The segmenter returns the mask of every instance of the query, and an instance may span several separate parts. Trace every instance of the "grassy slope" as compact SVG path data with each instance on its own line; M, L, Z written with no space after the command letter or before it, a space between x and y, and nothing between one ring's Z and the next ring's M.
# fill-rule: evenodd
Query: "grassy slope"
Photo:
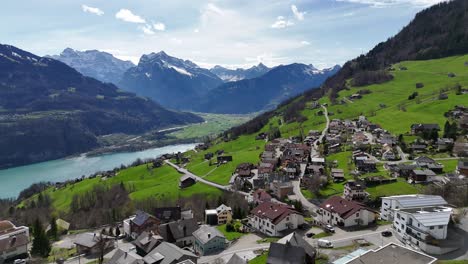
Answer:
M352 88L348 91L343 91L339 93L341 99L354 93L362 89L368 89L373 92L368 95L364 95L362 99L343 105L331 105L328 110L336 114L331 118L353 118L363 114L369 117L370 120L381 125L386 129L395 134L409 132L411 123L432 123L437 122L442 128L446 120L442 114L456 105L465 104L468 100L468 95L455 95L454 89L448 92L449 100L437 100L438 95L441 88L452 87L458 83L464 87L468 86L468 67L464 66L464 62L468 60L468 55L435 60L423 61L413 61L403 62L396 65L403 65L409 69L406 71L397 70L392 72L395 78L391 81L383 84L375 85L364 87ZM420 103L416 100L408 100L408 96L416 90L419 94ZM415 89L415 84L419 82L424 83L424 87L419 89ZM450 78L446 75L450 72L456 73L456 77ZM399 105L405 105L407 112L399 110ZM386 104L386 108L380 109L380 103ZM321 102L329 102L327 98L322 98ZM375 116L370 115L375 111Z
M130 194L130 198L134 200L142 200L151 197L162 199L171 199L175 200L179 197L187 197L196 194L204 194L210 196L217 196L221 195L221 191L213 187L201 183L197 183L191 187L181 190L178 187L178 181L181 175L174 169L166 165L156 169L148 170L145 164L137 167L133 167L122 171L115 177L105 180L98 178L85 180L56 191L52 189L46 190L53 202L53 207L58 211L68 211L73 195L77 194L81 194L91 190L95 184L102 184L110 186L123 182L128 187L132 186L130 190L134 188Z

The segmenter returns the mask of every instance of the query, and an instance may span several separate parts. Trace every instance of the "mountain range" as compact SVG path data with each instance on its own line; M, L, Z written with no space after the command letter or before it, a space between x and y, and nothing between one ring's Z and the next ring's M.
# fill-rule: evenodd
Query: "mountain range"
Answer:
M48 57L61 61L80 72L82 74L94 78L103 82L117 84L121 79L124 73L129 69L135 66L132 62L118 59L109 53L96 50L79 51L67 48L59 55L48 56Z
M209 70L211 71L211 72L215 74L224 81L226 82L231 81L239 81L245 79L249 79L259 77L267 72L271 69L262 63L260 63L256 66L252 66L252 67L247 69L239 68L238 68L234 70L223 67L219 65L217 65Z
M177 112L168 110L148 99L139 97L134 94L123 91L112 84L104 83L90 77L85 77L74 69L59 61L49 58L41 57L9 45L0 45L0 135L0 167L6 167L58 158L87 151L98 146L97 136L115 133L139 133L149 130L204 121L194 114Z

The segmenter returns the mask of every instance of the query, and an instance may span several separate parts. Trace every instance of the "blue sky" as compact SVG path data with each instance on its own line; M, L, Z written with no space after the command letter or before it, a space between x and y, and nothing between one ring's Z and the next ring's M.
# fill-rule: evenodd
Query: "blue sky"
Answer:
M120 58L131 60L137 63L140 55L163 50L173 56L192 60L202 66L208 67L218 64L233 67L245 67L262 62L270 66L295 62L310 63L320 68L340 64L367 51L378 43L395 34L414 17L418 11L441 0L257 0L131 0L17 0L4 2L0 11L0 43L11 44L40 55L58 54L67 46L78 50L95 49L109 52Z

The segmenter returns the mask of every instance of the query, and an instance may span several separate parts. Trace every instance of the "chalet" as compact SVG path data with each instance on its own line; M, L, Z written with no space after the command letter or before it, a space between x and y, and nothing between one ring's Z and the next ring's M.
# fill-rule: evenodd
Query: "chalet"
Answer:
M159 227L159 233L162 238L167 242L175 244L180 247L184 247L193 244L194 240L192 233L198 229L198 225L196 219L185 219L162 224Z
M242 163L238 165L236 169L236 173L241 177L249 177L253 176L252 169L256 168L255 167L253 164L249 163Z
M292 207L288 205L280 204L269 202L264 202L259 205L251 210L251 215L248 217L249 225L256 230L268 236L280 236L283 231L296 229L304 223L304 217Z
M252 194L254 204L258 204L257 205L264 202L269 202L272 200L272 196L264 190L262 189L258 189Z
M419 123L421 124L415 124L411 125L411 133L414 135L419 134L425 132L430 132L434 130L439 131L440 131L440 128L438 124L423 124Z
M468 143L462 142L455 142L454 145L453 149L453 153L461 157L468 157Z
M274 164L270 163L261 162L258 168L258 175L261 176L265 176L263 175L268 174L274 171L275 167Z
M393 150L391 149L388 150L382 153L382 159L387 160L395 160L396 158L396 156Z
M342 169L337 169L335 168L331 170L331 175L333 179L335 182L339 181L343 181L345 179L344 174L344 170Z
M132 243L136 249L136 253L140 256L145 256L149 253L157 246L163 241L163 237L159 235L155 235L154 233L150 231L151 232L143 231Z
M244 258L243 258L236 253L235 252L229 260L228 260L226 264L248 264L247 260ZM216 260L215 263L217 263ZM223 261L225 260L221 260ZM222 262L224 263L226 262Z
M285 198L289 195L293 194L293 186L291 182L283 182L275 181L271 183L270 184L270 189L275 196L280 200Z
M314 263L315 257L317 253L316 249L308 242L304 239L302 235L295 231L277 241L278 244L289 245L302 248L304 249L306 256L306 263Z
M427 147L427 145L426 144L418 143L415 143L411 144L410 148L411 148L413 152L417 153L421 153L426 151Z
M152 231L155 233L157 232L157 228L161 221L155 217L143 211L137 211L136 215L124 220L124 232L128 237L132 237L134 239L138 237L142 232L147 231Z
M225 224L231 221L232 219L232 208L223 204L216 208L216 209L218 221L218 224Z
M181 177L179 181L179 188L181 189L189 187L195 184L196 183L196 179L192 176L187 174Z
M224 164L222 163L232 162L233 158L232 156L217 156L217 160L218 164Z
M289 243L282 244L278 243L271 243L269 248L268 255L266 263L271 264L283 264L287 263L304 264L313 264L314 260L309 259L306 254L305 249L301 247L292 245Z
M454 141L452 138L438 138L437 143L436 142L438 151L446 151L453 147Z
M364 190L366 190L366 186L364 184L355 182L356 181L349 180L344 186L344 188L343 197L348 200L361 201L365 199L366 199L369 194Z
M308 165L304 174L309 175L323 175L325 170L323 165Z
M436 163L435 160L426 156L421 156L414 159L414 160L417 166L422 167L426 167L431 164L435 164Z
M195 238L194 247L195 252L200 255L206 255L215 253L223 250L227 247L227 242L225 237L217 228L209 226L202 226L192 234Z
M125 250L118 248L120 249L117 249L108 262L109 263L115 263L136 264L144 264L144 262L142 256L137 254L135 251L131 250Z
M377 170L376 162L373 160L366 159L361 162L357 162L356 165L357 170L363 172L376 172Z
M73 242L76 246L77 252L79 254L87 254L85 255L95 254L99 253L104 247L105 251L115 248L115 238L109 236L93 233L83 233L78 235Z
M163 242L155 248L147 255L143 259L145 264L176 264L181 263L185 261L190 261L193 263L197 263L197 256L193 253L187 250L182 249L175 245L167 242Z
M207 160L209 160L214 157L214 154L212 152L208 152L210 153L206 153L204 156L204 159Z
M457 166L457 173L464 176L468 177L468 160L459 160Z
M258 178L252 180L253 185L252 187L254 190L259 189L264 189L266 186L266 179L264 177L260 177L260 174Z
M411 183L418 183L427 182L429 178L429 177L433 177L437 175L432 171L428 169L424 169L422 170L414 170L410 173L410 177L408 181Z
M21 226L17 227L9 221L5 220L0 222L0 262L3 263L3 261L11 260L20 257L27 257L28 255L29 232L29 228L25 226Z
M354 226L366 226L376 221L377 215L375 211L365 206L364 204L353 201L350 201L338 196L332 196L325 201L320 205L320 209L317 211L318 215L316 219L322 223L325 224L335 225L347 227Z
M160 223L166 223L179 220L182 219L189 219L193 218L193 212L190 210L182 210L180 206L176 206L174 207L161 207L154 209L154 216L162 222Z
M294 162L290 162L286 164L286 165L283 169L286 174L292 179L299 175L300 171L300 165Z

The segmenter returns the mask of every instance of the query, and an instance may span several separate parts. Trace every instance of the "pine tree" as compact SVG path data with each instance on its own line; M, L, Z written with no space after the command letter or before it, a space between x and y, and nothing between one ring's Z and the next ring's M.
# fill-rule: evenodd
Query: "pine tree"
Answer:
M31 251L31 254L34 255L44 257L44 258L48 256L51 249L51 246L48 238L45 232L39 219L36 219L33 229L33 243Z
M48 231L48 235L51 239L55 241L58 240L58 230L57 226L56 219L55 217L52 217L50 221L50 230Z

